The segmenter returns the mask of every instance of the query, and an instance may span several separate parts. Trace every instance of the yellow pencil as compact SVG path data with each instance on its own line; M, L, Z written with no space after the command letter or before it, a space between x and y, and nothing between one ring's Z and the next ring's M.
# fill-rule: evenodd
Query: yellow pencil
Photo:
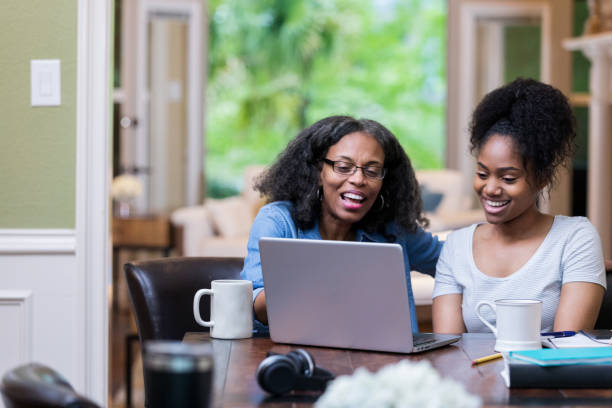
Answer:
M474 366L481 363L497 359L502 357L502 355L501 353L497 353L495 354L494 354L476 359L472 361L472 366Z

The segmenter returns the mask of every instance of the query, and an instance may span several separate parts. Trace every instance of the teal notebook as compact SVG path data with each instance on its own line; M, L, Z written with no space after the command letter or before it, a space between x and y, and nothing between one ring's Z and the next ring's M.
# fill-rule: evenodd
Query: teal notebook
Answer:
M509 356L510 360L515 359L524 361L542 366L552 366L582 364L612 364L612 347L582 347L580 348L544 349L516 351L510 351Z

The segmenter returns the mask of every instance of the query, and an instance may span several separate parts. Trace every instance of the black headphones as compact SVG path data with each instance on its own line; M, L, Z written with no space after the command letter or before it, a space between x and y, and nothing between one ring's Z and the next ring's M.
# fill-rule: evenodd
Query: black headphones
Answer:
M312 390L323 391L329 381L334 380L334 375L328 371L316 366L312 355L303 349L296 349L284 355L269 352L266 358L261 362L256 371L256 379L261 388L270 394L279 395L286 393L292 390Z

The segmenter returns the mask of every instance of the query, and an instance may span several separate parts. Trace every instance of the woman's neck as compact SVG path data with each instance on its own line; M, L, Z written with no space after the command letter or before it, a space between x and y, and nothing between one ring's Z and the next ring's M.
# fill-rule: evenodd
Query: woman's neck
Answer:
M523 239L527 239L536 235L541 235L544 231L548 232L554 218L547 214L541 213L535 206L513 219L504 223L492 225L493 231L506 241L518 241Z
M326 217L322 214L319 224L319 232L322 239L329 240L337 240L350 241L355 239L356 234L353 228L353 224L341 222L330 217Z

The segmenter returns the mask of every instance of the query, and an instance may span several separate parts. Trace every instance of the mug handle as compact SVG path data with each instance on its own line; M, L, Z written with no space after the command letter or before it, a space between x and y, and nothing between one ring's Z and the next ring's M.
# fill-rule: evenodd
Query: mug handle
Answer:
M200 300L203 295L213 295L213 289L201 289L196 292L194 297L193 306L193 311L194 317L197 323L202 326L206 327L210 327L214 326L214 320L209 321L205 321L201 318L199 304L200 306Z
M492 309L495 314L496 312L496 308L494 304L490 302L486 301L480 301L476 306L476 314L477 316L487 327L491 329L493 333L497 336L497 329L488 321L480 314L480 308L484 306L488 306Z

